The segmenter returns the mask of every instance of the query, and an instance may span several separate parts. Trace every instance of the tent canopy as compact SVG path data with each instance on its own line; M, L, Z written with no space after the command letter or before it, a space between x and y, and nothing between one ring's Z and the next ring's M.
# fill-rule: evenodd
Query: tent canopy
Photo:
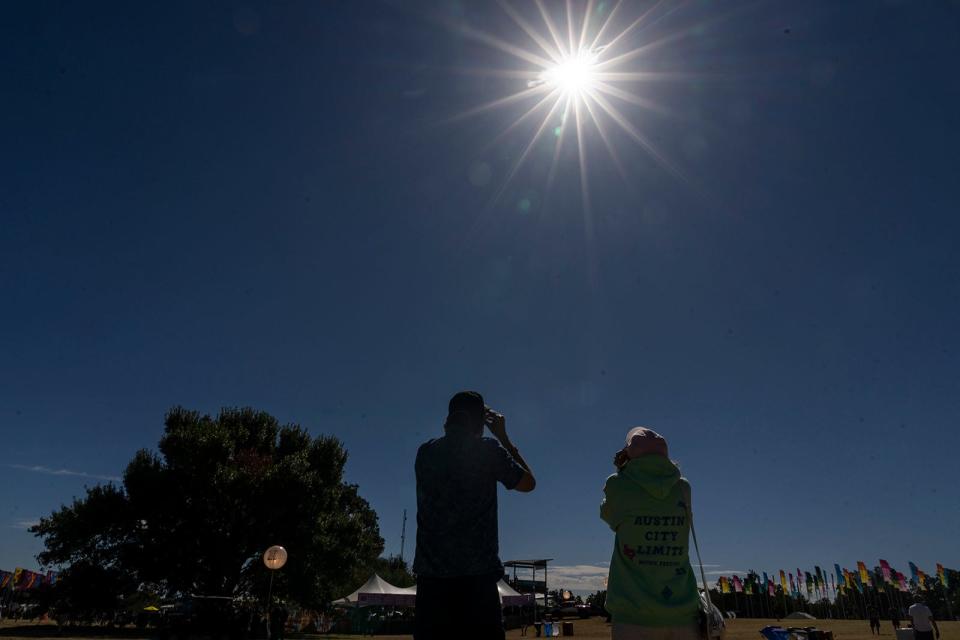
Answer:
M363 605L414 606L415 602L415 587L403 588L397 587L384 580L378 574L373 574L366 583L346 597L336 601L334 603L348 606Z
M501 602L505 606L521 606L532 602L532 594L522 595L511 587L502 579L497 584Z
M813 615L803 612L794 612L784 617L787 619L817 619Z
M417 589L416 585L405 588L396 587L383 579L375 573L366 583L349 595L341 599L334 601L334 605L350 606L377 605L400 606L415 606L415 601ZM519 606L532 602L531 595L525 595L521 594L508 585L505 581L500 580L497 584L501 602L504 606Z

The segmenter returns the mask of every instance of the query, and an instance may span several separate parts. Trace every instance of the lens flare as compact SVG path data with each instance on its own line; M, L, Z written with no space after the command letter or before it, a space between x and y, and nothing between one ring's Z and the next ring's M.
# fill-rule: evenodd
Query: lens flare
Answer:
M638 70L647 54L665 45L696 33L696 25L671 33L657 33L656 24L673 9L663 9L663 1L654 2L617 32L615 26L623 17L625 3L587 0L577 3L585 8L582 13L574 8L574 0L547 4L544 0L536 0L524 7L536 7L536 13L521 11L507 0L499 0L498 4L535 47L525 47L522 42L479 30L462 21L447 23L449 28L465 38L482 44L520 61L525 68L477 69L472 73L502 78L509 81L527 80L521 89L472 108L450 119L455 121L494 110L527 104L523 112L489 143L491 148L523 128L533 129L532 137L518 153L492 201L499 201L521 167L546 138L555 146L545 188L549 192L562 158L561 149L568 137L575 146L584 214L589 216L590 203L587 173L586 143L596 133L623 178L629 182L615 146L617 128L638 145L666 171L684 181L683 176L656 147L636 122L639 111L664 114L670 111L657 104L648 88L652 82L687 78L687 74ZM557 21L557 7L565 8Z

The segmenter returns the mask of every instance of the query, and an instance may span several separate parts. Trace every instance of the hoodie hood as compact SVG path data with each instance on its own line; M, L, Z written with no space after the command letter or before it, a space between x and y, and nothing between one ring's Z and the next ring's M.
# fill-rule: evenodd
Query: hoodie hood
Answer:
M646 454L630 460L621 468L620 475L640 486L655 498L664 500L681 478L680 470L669 458L656 454Z

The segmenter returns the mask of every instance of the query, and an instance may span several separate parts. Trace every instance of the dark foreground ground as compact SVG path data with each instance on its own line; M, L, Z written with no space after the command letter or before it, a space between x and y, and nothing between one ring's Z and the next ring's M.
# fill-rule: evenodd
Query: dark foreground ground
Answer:
M17 624L0 621L0 638L19 639L56 638L84 640L102 638L150 638L150 634L138 633L132 630L107 634L102 629L76 629L59 637L55 626L47 624ZM884 623L880 637L871 636L867 621L818 621L792 621L798 626L815 626L820 629L833 631L835 640L896 640L888 621ZM778 624L776 620L740 619L727 621L727 629L725 640L762 640L758 630L766 625ZM610 639L610 630L603 618L574 621L574 637L590 640ZM939 623L943 635L940 640L960 640L960 622ZM314 636L294 635L291 639L314 640L328 639L343 640L361 636L322 635ZM375 636L379 638L397 640L409 640L411 636ZM519 629L507 632L507 638L514 639L522 637ZM529 628L527 637L533 638L533 629ZM457 640L454 635L450 640Z

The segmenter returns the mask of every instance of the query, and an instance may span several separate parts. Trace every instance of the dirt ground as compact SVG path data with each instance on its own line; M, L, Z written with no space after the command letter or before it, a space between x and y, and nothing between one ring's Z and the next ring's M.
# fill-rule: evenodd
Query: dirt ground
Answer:
M792 621L803 626L814 626L819 629L833 631L835 640L894 640L895 637L888 621L884 621L880 637L871 636L867 621L845 621L815 620L813 621ZM40 637L57 638L61 640L87 640L98 637L94 634L82 636L56 636L55 628L47 626L45 630L31 624L16 627L5 621L0 623L0 638L18 640L35 640ZM763 640L758 631L764 626L778 624L776 620L748 619L727 620L727 628L724 640ZM603 618L593 618L588 620L574 620L574 637L590 640L610 639L610 628ZM941 640L960 640L960 622L940 622ZM334 640L359 639L361 636L334 636L320 635L307 637L316 640L325 639ZM410 640L411 636L375 636L384 640ZM512 640L523 637L519 629L507 632L507 638ZM528 631L526 638L535 638L532 626Z

